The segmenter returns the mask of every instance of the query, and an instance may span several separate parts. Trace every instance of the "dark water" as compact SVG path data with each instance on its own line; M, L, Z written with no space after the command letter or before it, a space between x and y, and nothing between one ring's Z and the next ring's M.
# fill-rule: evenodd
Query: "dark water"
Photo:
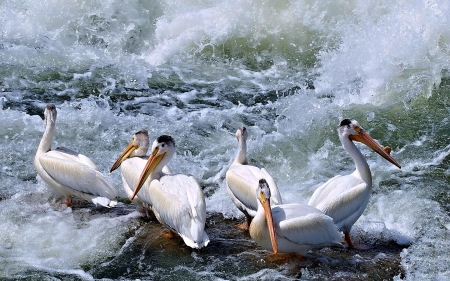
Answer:
M195 250L183 245L181 238L168 238L167 231L156 220L144 216L133 223L130 229L123 247L113 256L106 258L106 262L93 266L89 264L85 264L80 267L97 280L238 280L243 278L251 280L322 280L326 279L339 280L386 280L391 279L395 276L404 276L404 272L401 267L399 254L403 247L392 241L366 241L361 237L355 241L369 245L372 249L364 250L351 250L344 248L327 248L317 251L311 252L309 257L303 257L293 254L283 254L275 255L264 250L260 250L249 236L247 231L241 230L236 227L240 220L232 219L226 219L221 215L209 215L207 223L207 230L210 234L211 244L206 248L199 250ZM39 271L30 269L6 280L52 280L56 278L62 280L86 280L77 272L73 273L69 272ZM91 209L89 215L93 217L100 215L105 216L114 215L103 210ZM113 212L119 214L133 211L129 206L120 206L124 208Z

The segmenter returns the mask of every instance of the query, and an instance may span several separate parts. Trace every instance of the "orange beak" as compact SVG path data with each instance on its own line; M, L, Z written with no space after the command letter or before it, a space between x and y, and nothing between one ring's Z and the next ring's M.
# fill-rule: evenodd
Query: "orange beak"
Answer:
M147 179L161 160L165 155L165 153L163 153L159 155L157 155L158 151L157 147L152 153L148 160L147 161L146 165L140 176L139 180L135 187L134 192L130 199L133 200L136 195L139 191Z
M124 160L127 159L134 150L138 148L136 147L138 146L132 145L132 141L126 148L124 151L118 158L112 166L110 170L110 173L119 167Z
M265 200L264 204L263 202L262 204L265 214L266 220L268 224L269 232L271 240L273 250L274 254L277 254L278 252L277 237L276 238L275 227L273 221L273 219L270 204L270 200Z
M401 167L397 162L395 159L390 156L391 149L388 147L384 148L379 144L368 134L363 130L361 130L358 135L351 135L349 138L352 140L360 142L366 145L372 149L384 158L396 166L401 169Z

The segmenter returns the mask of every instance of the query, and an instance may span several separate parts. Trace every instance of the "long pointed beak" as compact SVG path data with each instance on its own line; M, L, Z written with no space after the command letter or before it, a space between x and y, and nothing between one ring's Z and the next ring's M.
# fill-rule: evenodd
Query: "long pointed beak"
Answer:
M135 187L133 195L130 198L130 200L133 200L136 195L139 191L147 179L165 155L165 153L163 153L159 155L157 155L157 151L154 151L150 157L147 161L146 165L143 170L141 174L138 182Z
M389 153L390 153L390 148L384 148L379 144L367 133L363 130L361 130L359 134L360 135L351 135L350 138L351 140L358 141L366 145L372 149L384 158L396 166L401 169L401 167L394 158L391 157Z
M118 158L112 166L110 170L110 173L119 167L124 160L129 157L132 152L136 149L137 149L137 146L136 146L131 143L130 143L126 148L124 151Z
M278 252L278 248L277 239L275 231L275 227L273 221L272 213L269 200L266 200L262 205L264 210L266 219L268 224L269 232L271 240L273 250L274 254L277 254Z

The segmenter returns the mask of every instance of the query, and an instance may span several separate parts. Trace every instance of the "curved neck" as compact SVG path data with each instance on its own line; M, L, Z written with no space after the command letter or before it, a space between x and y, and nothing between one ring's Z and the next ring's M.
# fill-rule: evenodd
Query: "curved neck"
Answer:
M363 155L353 142L346 136L340 138L344 148L348 153L351 157L355 163L356 167L356 170L359 174L362 180L367 183L371 185L372 183L372 177L370 169L368 164L364 156Z
M46 127L44 133L37 149L38 153L45 153L51 150L51 145L54 134L55 128L55 122L49 121L46 122Z
M247 164L248 163L247 158L247 148L246 141L241 138L240 140L239 138L239 143L238 152L234 161L234 163L245 164Z
M145 157L148 151L148 146L147 148L139 146L139 147L132 152L129 157L131 158L132 157Z

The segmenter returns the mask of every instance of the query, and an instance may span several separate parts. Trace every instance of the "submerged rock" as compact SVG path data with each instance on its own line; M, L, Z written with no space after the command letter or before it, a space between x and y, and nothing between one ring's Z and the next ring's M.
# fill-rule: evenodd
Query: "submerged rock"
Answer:
M363 251L345 248L336 249L326 248L316 251L310 252L311 257L303 257L293 254L279 254L275 256L270 252L262 249L252 241L247 231L241 230L236 227L241 221L234 219L226 219L220 214L208 214L206 231L212 241L207 247L199 250L194 250L184 245L180 237L170 238L166 237L167 231L164 227L155 221L144 218L139 218L141 227L132 238L128 239L117 255L111 261L98 265L90 270L94 278L129 279L180 280L214 280L218 279L231 280L241 279L290 280L294 279L321 280L391 280L396 276L403 276L404 272L400 264L400 254L402 247L390 241L376 241L376 244L370 245L371 249Z

